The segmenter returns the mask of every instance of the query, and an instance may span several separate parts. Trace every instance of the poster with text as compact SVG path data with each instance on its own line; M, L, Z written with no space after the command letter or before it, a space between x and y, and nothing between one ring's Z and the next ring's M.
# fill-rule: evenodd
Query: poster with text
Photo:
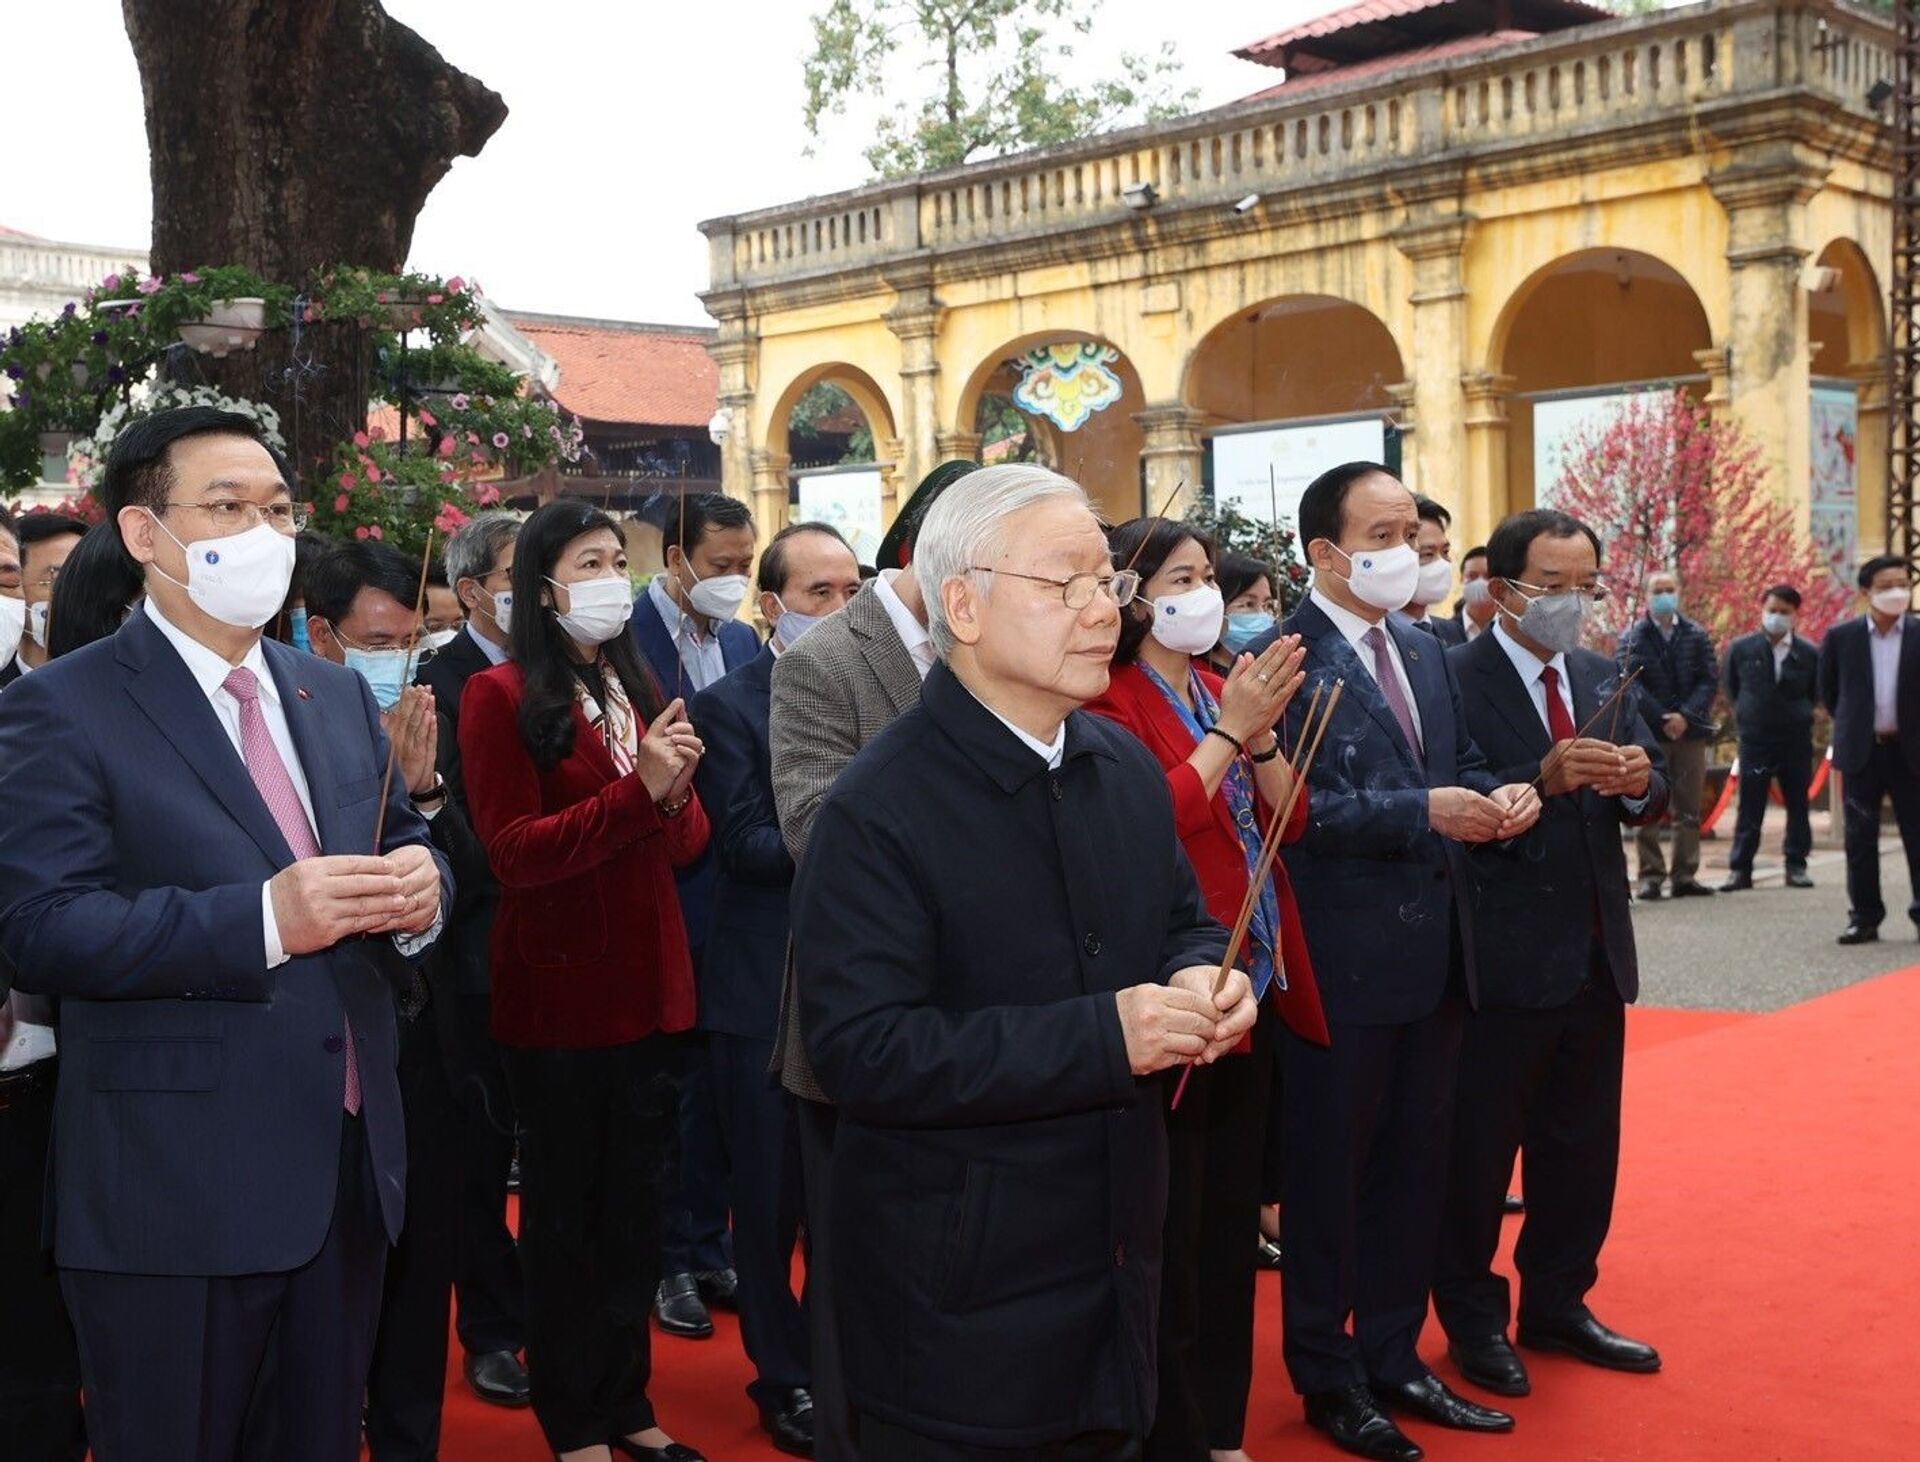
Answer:
M1815 385L1811 392L1811 426L1809 495L1811 536L1823 557L1843 577L1850 574L1857 554L1857 442L1858 408L1856 391L1851 386Z
M886 525L883 519L883 485L879 468L865 466L796 473L797 493L790 520L824 522L837 529L848 542L860 564L873 565Z
M1346 462L1365 461L1388 463L1386 425L1379 416L1358 419L1270 425L1219 432L1210 439L1214 503L1220 507L1230 506L1255 522L1268 523L1276 508L1281 523L1294 526L1300 500L1307 486L1324 471Z

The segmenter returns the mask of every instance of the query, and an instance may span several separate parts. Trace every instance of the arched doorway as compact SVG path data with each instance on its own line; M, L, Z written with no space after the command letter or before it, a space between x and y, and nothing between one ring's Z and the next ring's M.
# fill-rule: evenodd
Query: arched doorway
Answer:
M766 449L755 465L756 520L764 541L788 521L825 521L842 531L862 563L870 563L897 505L895 471L898 448L893 412L883 391L868 373L845 362L832 362L803 371L779 394L769 418Z
M1022 460L1041 462L1081 483L1101 515L1115 521L1140 515L1141 454L1145 438L1136 416L1146 406L1138 373L1117 347L1093 334L1076 331L1053 331L1013 340L978 363L960 397L958 421L980 438L979 457L985 463Z
M1707 315L1692 287L1675 269L1650 255L1626 249L1594 249L1566 256L1537 270L1509 300L1493 336L1492 376L1507 393L1506 512L1527 508L1549 495L1558 469L1560 443L1624 393L1682 385L1705 400L1709 394L1712 339Z
M1886 316L1874 268L1856 242L1845 238L1832 240L1816 257L1807 275L1811 397L1808 527L1810 534L1838 575L1848 576L1865 546L1872 552L1885 538L1886 442L1885 375Z
M1389 328L1365 307L1328 295L1299 295L1270 300L1240 311L1213 328L1200 342L1188 364L1183 398L1200 416L1207 486L1217 506L1231 505L1261 523L1276 515L1291 526L1301 491L1320 471L1350 460L1378 460L1399 472L1402 424L1397 414L1406 379L1401 353Z

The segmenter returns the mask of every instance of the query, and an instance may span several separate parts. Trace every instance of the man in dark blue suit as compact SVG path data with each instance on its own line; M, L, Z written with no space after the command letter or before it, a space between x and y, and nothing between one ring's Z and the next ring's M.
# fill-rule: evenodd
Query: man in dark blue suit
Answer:
M1868 602L1867 614L1832 627L1822 641L1819 665L1820 698L1833 718L1832 761L1843 780L1844 830L1850 910L1848 926L1837 941L1844 945L1874 942L1885 913L1879 867L1880 812L1883 802L1891 797L1908 865L1911 896L1908 915L1920 926L1920 639L1911 610L1912 570L1904 559L1886 555L1870 560L1860 568L1857 581Z
M1313 690L1344 680L1346 693L1311 771L1308 830L1285 852L1332 1037L1330 1049L1282 1035L1284 1357L1310 1422L1356 1455L1407 1462L1423 1454L1384 1413L1396 1409L1452 1428L1510 1430L1513 1419L1455 1396L1419 1359L1415 1345L1426 1314L1463 1015L1473 997L1474 941L1462 844L1518 836L1539 814L1539 799L1525 785L1503 784L1488 770L1462 719L1458 688L1439 645L1393 616L1416 592L1418 520L1414 496L1381 466L1354 462L1322 474L1302 496L1298 531L1316 575L1311 596L1285 624L1249 648L1255 655L1279 633L1298 633L1307 647L1306 685L1289 710L1289 743L1295 742Z
M773 639L758 657L695 697L690 710L707 748L695 783L712 825L717 877L712 913L714 930L700 974L700 1029L704 1032L729 1174L741 1330L758 1378L747 1388L776 1447L796 1455L811 1455L814 1440L807 1321L791 1290L790 1270L803 1198L794 1102L772 1071L789 935L789 890L796 868L782 838L773 794L769 730L773 660L808 629L852 598L861 583L855 555L836 531L821 523L798 523L776 534L761 558L757 578L762 614L773 626Z
M358 1454L360 1409L386 1252L404 1220L404 1134L396 1072L396 989L437 934L447 875L401 782L381 801L388 744L362 678L259 636L285 600L299 520L283 469L246 417L190 407L145 418L116 439L102 490L130 554L146 568L147 601L117 633L27 676L0 701L0 948L24 988L62 997L62 1058L48 1227L79 1338L91 1441L100 1462L228 1462L237 1457L347 1462Z
M1424 495L1415 495L1419 526L1415 547L1418 555L1419 573L1412 598L1402 612L1406 621L1434 636L1446 647L1465 642L1464 632L1458 620L1435 613L1452 592L1453 582L1450 536L1451 515L1445 507Z
M635 602L629 629L660 683L664 699L694 696L753 659L761 649L754 631L735 617L746 598L755 545L753 522L745 504L717 493L678 496L662 527L666 568ZM712 1333L707 1303L733 1304L735 1281L729 1243L725 1167L710 1076L705 1063L695 1059L687 1067L681 1095L681 1184L664 1213L662 1276L656 1310L663 1331L695 1338ZM712 850L675 874L697 980L710 927L715 872Z
M1469 1381L1503 1395L1527 1395L1530 1381L1506 1334L1513 1315L1507 1281L1493 1270L1507 1186L1517 1153L1523 1155L1528 1205L1515 1256L1521 1279L1518 1338L1522 1346L1565 1353L1609 1369L1651 1373L1661 1364L1653 1348L1603 1327L1586 1304L1611 1219L1618 1157L1626 1005L1640 986L1621 829L1658 819L1667 797L1657 751L1633 686L1612 715L1599 713L1622 679L1614 661L1580 646L1599 587L1599 540L1583 523L1561 512L1536 510L1511 516L1488 542L1492 592L1501 609L1492 631L1450 654L1471 736L1503 779L1537 781L1547 798L1539 823L1521 839L1475 847L1469 858L1477 949L1477 1008L1468 1018L1459 1065L1449 1184L1434 1290L1451 1355Z

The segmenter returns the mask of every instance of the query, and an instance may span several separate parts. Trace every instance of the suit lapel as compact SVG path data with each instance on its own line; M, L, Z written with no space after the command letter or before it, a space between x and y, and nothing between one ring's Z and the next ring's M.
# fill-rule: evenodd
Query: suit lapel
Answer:
M1482 642L1476 641L1474 668L1488 701L1530 752L1544 756L1551 746L1551 739L1534 703L1529 689L1503 648L1485 636L1486 649L1479 648ZM1576 706L1580 694L1576 685Z
M860 642L861 653L872 669L897 715L914 707L920 699L921 681L918 668L887 613L871 581L847 607L848 623Z
M1309 599L1295 616L1304 629L1311 627L1315 634L1312 651L1334 676L1345 681L1347 697L1356 697L1409 764L1418 771L1405 737L1369 665L1365 663L1337 626Z

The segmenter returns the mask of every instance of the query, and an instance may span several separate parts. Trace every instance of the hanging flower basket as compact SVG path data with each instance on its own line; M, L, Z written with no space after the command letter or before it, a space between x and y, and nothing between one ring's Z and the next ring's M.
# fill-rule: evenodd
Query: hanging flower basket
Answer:
M219 358L236 349L252 349L265 329L267 305L264 298L241 298L215 301L204 320L184 323L178 327L179 338L191 347Z

